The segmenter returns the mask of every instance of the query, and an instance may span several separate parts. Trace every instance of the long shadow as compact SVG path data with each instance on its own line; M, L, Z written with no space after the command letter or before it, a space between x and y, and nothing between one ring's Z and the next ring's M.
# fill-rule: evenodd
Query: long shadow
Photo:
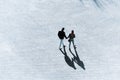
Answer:
M74 45L74 49L76 54L74 54L71 50L71 48L69 48L70 53L72 54L74 58L73 57L74 62L80 66L81 68L85 70L85 67L83 61L81 61L78 54L75 46Z
M70 57L67 55L66 51L65 46L63 47L64 51L61 49L59 50L63 53L64 57L64 58L67 64L74 69L76 69L76 68L74 64L73 57L71 60Z
M84 5L83 0L78 0L80 1L82 5Z
M97 7L99 8L103 8L103 7L102 3L98 0L93 0Z

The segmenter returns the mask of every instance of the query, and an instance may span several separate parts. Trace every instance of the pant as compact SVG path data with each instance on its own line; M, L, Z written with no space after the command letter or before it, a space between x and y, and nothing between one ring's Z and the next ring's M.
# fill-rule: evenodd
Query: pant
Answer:
M63 39L60 39L60 43L59 47L60 49L62 44L64 47Z
M72 42L74 47L74 39L70 39L72 40L69 40L69 49L71 45L71 41Z

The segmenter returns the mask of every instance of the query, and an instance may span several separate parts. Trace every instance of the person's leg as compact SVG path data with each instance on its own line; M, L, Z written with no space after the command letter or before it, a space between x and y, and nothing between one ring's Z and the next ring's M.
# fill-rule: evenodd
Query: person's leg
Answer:
M59 48L60 49L63 41L64 40L60 39L60 43Z
M72 40L73 46L76 46L74 44L74 40Z
M71 45L71 41L69 41L69 49Z
M75 48L76 48L75 44L74 43L74 38L72 41L74 49Z
M64 43L62 39L62 43L61 43L64 48Z
M61 47L62 46L64 46L63 39L60 40L59 50Z

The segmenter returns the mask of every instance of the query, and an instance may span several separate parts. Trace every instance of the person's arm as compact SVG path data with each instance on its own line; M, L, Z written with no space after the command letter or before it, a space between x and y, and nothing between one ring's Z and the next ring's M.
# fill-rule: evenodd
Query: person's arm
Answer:
M68 36L67 38L65 33L65 37L67 40Z
M65 32L64 33L64 37L67 39Z
M75 39L75 35L74 33L74 37Z
M70 38L70 34L69 34L67 38Z

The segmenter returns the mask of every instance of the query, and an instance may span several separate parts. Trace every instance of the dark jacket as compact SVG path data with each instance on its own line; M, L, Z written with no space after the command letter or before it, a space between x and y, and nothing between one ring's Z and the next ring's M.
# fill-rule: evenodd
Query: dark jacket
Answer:
M74 39L75 38L75 34L71 34L71 32L68 37L70 41Z
M64 39L64 37L67 38L64 31L60 31L58 32L58 36L60 39Z

